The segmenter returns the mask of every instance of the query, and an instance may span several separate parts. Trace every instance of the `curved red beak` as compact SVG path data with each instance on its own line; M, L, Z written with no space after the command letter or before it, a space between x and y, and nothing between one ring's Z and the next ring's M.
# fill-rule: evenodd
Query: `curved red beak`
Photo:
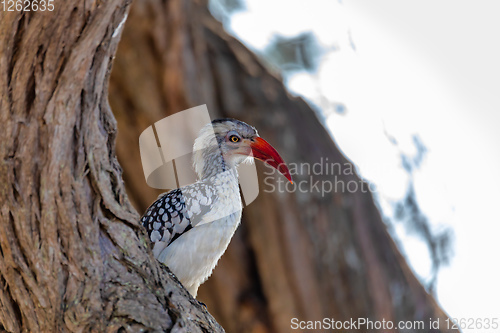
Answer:
M257 136L252 142L250 146L252 150L252 154L254 158L258 159L270 165L276 169L281 173L293 184L292 178L288 168L283 160L276 150L267 142L263 139Z

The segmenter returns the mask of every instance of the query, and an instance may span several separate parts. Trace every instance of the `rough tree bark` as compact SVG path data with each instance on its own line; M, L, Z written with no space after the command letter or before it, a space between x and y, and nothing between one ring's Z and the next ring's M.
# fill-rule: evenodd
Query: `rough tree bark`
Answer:
M427 326L429 318L440 319L441 325L447 317L414 276L389 235L370 194L359 190L354 193L332 192L322 196L317 193L261 193L258 199L244 210L242 224L211 278L200 288L199 297L228 332L290 332L290 318L307 320L364 318L394 320L424 320ZM312 109L302 99L289 96L281 81L267 70L255 55L233 38L226 34L220 24L211 17L203 0L181 1L144 0L133 4L117 54L110 83L110 102L117 119L119 129L117 151L130 198L141 213L160 193L146 186L141 168L137 142L139 134L152 123L169 115L200 104L206 104L215 115L238 118L257 127L260 134L272 143L289 163L317 163L327 158L330 163L349 163L339 151ZM361 184L357 175L337 174L337 179L344 183L351 181ZM334 180L332 175L317 175L311 181ZM308 180L309 174L295 175L295 181ZM446 332L443 325L437 331ZM261 177L263 168L259 165Z
M138 215L127 199L120 169L115 157L116 122L107 103L108 82L113 58L130 3L126 0L94 1L65 0L56 2L54 12L0 12L0 164L0 331L17 332L133 332L142 331L223 332L221 328L205 310L189 296L163 265L158 264L148 249L147 237L138 223Z

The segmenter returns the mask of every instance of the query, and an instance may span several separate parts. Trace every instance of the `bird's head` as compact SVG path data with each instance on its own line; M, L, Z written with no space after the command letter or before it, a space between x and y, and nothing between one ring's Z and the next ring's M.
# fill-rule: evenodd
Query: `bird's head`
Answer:
M217 119L208 124L201 130L199 135L194 144L194 151L193 162L195 170L200 178L201 178L235 167L247 159L256 158L270 165L279 171L292 183L291 176L287 166L279 154L272 146L259 136L255 128L241 121L228 118Z

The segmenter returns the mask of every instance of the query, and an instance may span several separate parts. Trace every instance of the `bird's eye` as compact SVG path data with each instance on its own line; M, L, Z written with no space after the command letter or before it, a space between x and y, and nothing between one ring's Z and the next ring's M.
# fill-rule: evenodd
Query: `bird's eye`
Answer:
M231 135L229 138L230 141L234 143L236 143L240 141L240 138L239 137L235 135Z

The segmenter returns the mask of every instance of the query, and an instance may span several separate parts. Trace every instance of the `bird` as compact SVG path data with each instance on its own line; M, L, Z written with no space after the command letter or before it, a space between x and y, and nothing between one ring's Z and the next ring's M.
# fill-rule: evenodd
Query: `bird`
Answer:
M207 280L212 273L219 260L226 250L241 220L242 202L240 194L237 169L240 164L258 159L272 166L292 182L290 171L279 154L268 142L261 138L255 128L242 121L230 118L215 119L203 127L193 144L193 167L198 179L195 183L161 194L153 204L149 207L141 218L141 223L147 231L151 244L154 257L169 268L191 295L196 298L199 286Z

